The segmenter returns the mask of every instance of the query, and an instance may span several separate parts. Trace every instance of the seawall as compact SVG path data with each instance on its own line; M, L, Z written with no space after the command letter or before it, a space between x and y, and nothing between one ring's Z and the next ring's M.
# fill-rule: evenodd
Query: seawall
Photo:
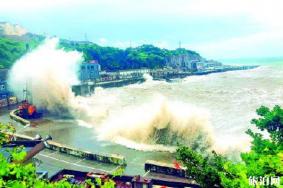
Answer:
M30 125L30 121L27 120L17 115L18 109L14 109L16 110L12 110L9 114L9 115L11 119L16 121L25 126L29 126Z
M47 148L53 150L58 151L62 153L68 154L73 156L83 158L89 160L101 162L105 163L118 165L122 166L126 166L126 162L124 157L120 155L116 154L108 154L110 155L104 154L97 154L87 151L81 150L68 146L52 141L48 141L48 145Z
M87 160L96 161L111 164L123 166L126 166L126 161L124 156L116 154L100 154L94 153L87 151L82 150L68 146L62 144L54 141L47 141L48 145L47 146L48 149L61 152L62 153L70 155L77 157L83 158ZM17 114L17 110L12 110L10 113L10 118L22 124L22 125L29 126L31 122L27 120L20 117L15 114ZM13 134L12 136L20 140L34 140L35 138L26 135L20 134Z
M84 82L80 84L72 86L72 91L76 94L74 95L79 95L84 96L89 95L95 92L95 88L98 87L107 88L124 86L145 81L144 77L143 79L143 73L138 76L122 78L117 78L115 77L108 81L94 81ZM189 76L200 75L205 75L209 74L226 72L231 71L235 71L253 69L259 67L257 66L234 66L232 67L228 67L217 69L205 70L193 72L187 71L165 70L151 70L147 73L150 74L153 78L153 80L164 80L169 81L172 79L180 78L181 79Z

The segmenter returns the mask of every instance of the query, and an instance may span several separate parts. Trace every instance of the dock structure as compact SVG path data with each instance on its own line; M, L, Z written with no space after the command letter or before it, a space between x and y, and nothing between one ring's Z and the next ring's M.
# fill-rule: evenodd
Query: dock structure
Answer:
M194 71L186 71L167 68L163 69L147 69L122 71L112 72L104 72L100 74L100 78L90 81L81 82L80 84L72 86L72 90L76 95L80 95L84 96L89 95L95 92L96 87L108 88L113 87L119 87L131 84L137 83L141 83L145 81L144 74L148 74L155 80L163 80L170 81L171 79L182 78L195 75L205 75L214 73L218 73L230 71L245 70L257 68L259 66L223 66L219 67L213 67L205 69Z

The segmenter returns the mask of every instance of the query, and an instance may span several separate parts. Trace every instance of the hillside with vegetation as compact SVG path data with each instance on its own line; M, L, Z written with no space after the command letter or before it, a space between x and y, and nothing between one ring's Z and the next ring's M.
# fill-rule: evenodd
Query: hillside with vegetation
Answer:
M65 40L61 40L60 43L61 47L63 47L67 50L76 50L82 52L86 61L93 59L97 59L101 65L102 69L108 71L113 71L129 69L134 69L147 68L152 69L159 68L163 68L171 56L184 54L189 56L194 59L201 59L201 56L197 53L193 51L181 48L174 50L163 49L156 47L152 45L144 45L134 48L121 49L112 47L103 47L93 43L89 42L78 42Z
M60 47L66 50L76 50L83 53L84 59L86 61L92 60L94 59L98 60L101 66L102 70L113 71L131 69L149 68L150 69L163 68L173 55L187 55L193 59L201 59L201 56L197 53L193 51L181 48L174 50L163 49L156 47L152 45L143 45L138 47L132 48L123 49L112 47L103 47L91 42L73 41L65 40L61 39L60 42ZM44 37L42 36L29 33L21 36L10 36L0 35L0 68L10 68L16 60L25 54L29 50L34 48L44 41Z
M28 51L33 49L40 44L43 39L43 37L36 35L27 34L23 36L0 36L0 68L11 68L11 67L15 61L24 55Z

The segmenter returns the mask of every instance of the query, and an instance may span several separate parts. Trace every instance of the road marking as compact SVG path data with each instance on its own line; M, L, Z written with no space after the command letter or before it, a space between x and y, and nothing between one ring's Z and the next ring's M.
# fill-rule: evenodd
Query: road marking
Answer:
M50 156L54 154L58 153L58 151L53 151L55 152L52 152L46 156Z
M150 170L149 170L142 176L144 177L148 175L149 172L150 174Z
M85 160L87 158L82 158L84 159L81 159L74 163L77 164Z

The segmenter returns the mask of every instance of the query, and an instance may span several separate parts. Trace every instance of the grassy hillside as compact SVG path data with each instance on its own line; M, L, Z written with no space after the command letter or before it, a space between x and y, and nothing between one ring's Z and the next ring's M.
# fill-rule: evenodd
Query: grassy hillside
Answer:
M128 69L148 68L152 69L159 68L163 68L167 60L173 55L187 54L193 58L200 58L199 54L190 50L182 49L173 50L161 49L152 45L144 45L134 48L121 49L112 47L103 47L93 43L89 42L81 42L65 40L60 40L60 47L61 47L67 50L75 50L83 52L85 61L97 59L101 65L102 70L113 71ZM0 68L10 68L16 60L25 54L29 49L31 50L37 46L43 41L44 37L38 35L29 34L19 37L15 37L0 36Z
M163 49L156 47L152 45L144 45L134 48L128 48L124 50L122 49L111 47L102 47L96 44L89 42L78 42L65 40L61 40L60 43L61 47L63 47L67 50L76 50L82 52L86 61L93 59L97 59L101 65L103 70L111 71L127 69L150 68L150 69L161 68L165 66L166 61L173 55L187 54L193 58L201 58L199 54L193 51L187 50L182 48L182 49L171 50Z
M5 36L0 37L0 68L10 68L16 60L25 54L28 50L28 49L32 49L39 45L42 40L42 38L38 37L31 37L27 35L28 36L22 37L3 37Z

